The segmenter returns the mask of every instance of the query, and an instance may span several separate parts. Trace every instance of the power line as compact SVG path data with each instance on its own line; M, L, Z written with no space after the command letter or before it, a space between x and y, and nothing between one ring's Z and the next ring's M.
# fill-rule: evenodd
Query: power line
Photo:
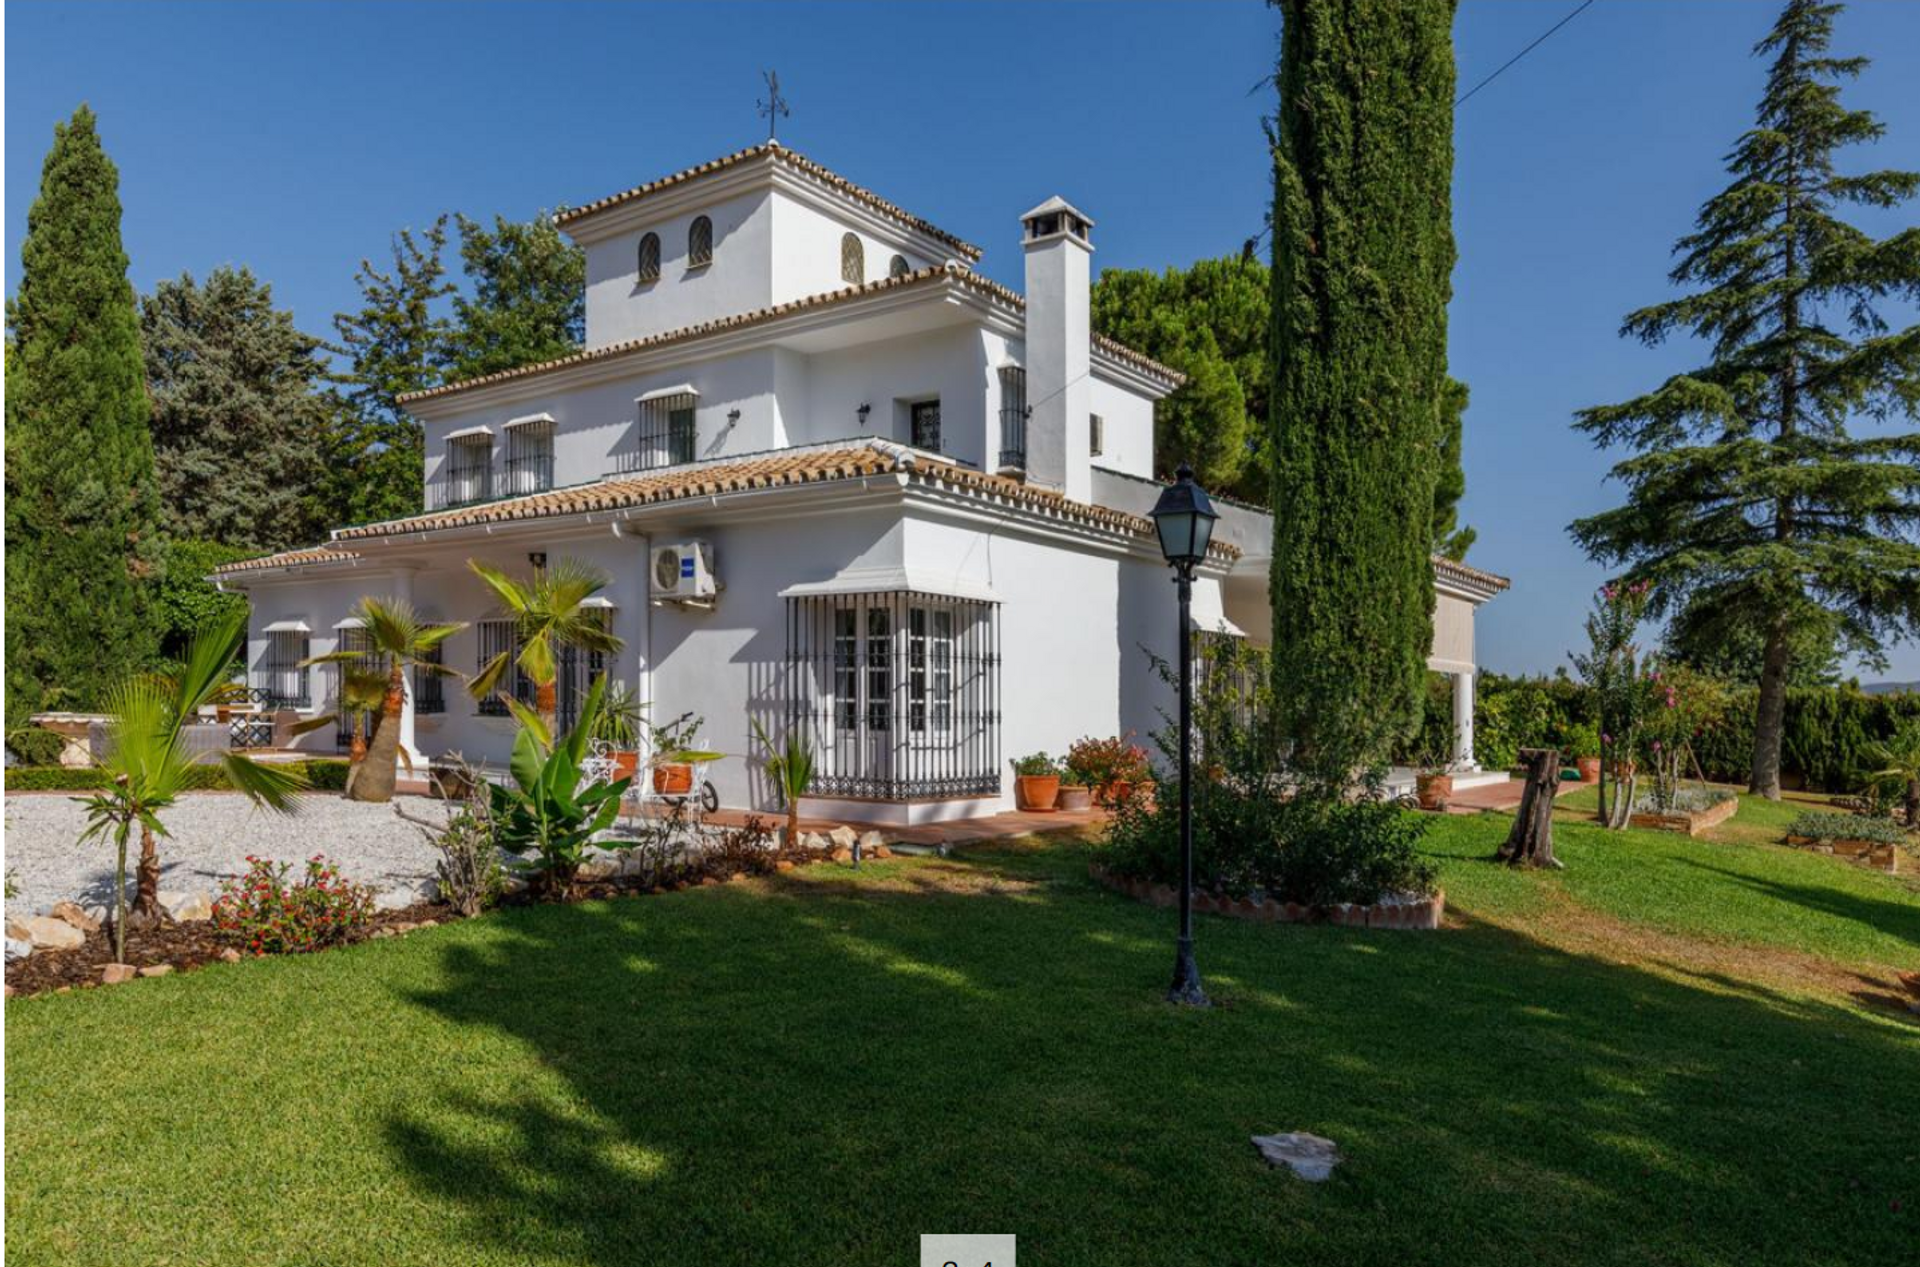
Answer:
M1593 4L1595 0L1584 0L1577 7L1563 17L1554 25L1530 43L1454 102L1456 108L1469 99Z

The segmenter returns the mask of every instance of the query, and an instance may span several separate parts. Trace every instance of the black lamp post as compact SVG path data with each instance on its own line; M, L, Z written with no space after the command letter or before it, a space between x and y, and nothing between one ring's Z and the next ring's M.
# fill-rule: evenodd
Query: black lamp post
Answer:
M1175 969L1168 1001L1197 1006L1208 1006L1192 948L1191 903L1192 889L1191 760L1192 660L1190 611L1193 572L1205 557L1217 516L1205 491L1194 482L1190 466L1180 465L1175 483L1163 490L1152 512L1164 557L1175 570L1178 599L1181 878L1179 903L1180 920Z

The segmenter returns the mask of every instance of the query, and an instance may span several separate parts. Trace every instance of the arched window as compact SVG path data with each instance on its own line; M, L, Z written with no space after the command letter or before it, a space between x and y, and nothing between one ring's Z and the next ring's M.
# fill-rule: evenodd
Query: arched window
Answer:
M858 236L850 232L843 236L841 243L841 274L843 281L853 285L861 285L864 281L864 249Z
M656 233L647 232L640 241L638 251L638 282L649 283L659 280L661 265L661 250L660 239Z
M890 278L898 278L906 276L911 270L908 261L903 255L895 254L891 257L888 273Z
M700 267L711 263L713 256L713 234L712 223L709 217L703 215L694 219L690 227L688 251L689 259L689 267Z

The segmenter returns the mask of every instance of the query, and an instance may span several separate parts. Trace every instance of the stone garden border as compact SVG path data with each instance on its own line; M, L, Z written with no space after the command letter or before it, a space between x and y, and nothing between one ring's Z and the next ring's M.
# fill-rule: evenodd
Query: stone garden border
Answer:
M1405 896L1373 904L1341 903L1328 906L1310 906L1292 902L1278 902L1262 896L1235 897L1206 891L1196 891L1193 896L1194 911L1266 923L1321 923L1351 927L1406 930L1437 930L1442 928L1446 894L1440 889L1430 896ZM1114 875L1096 862L1089 865L1089 875L1107 888L1158 907L1173 907L1178 901L1178 891L1173 886Z
M1900 848L1891 842L1844 838L1830 839L1788 834L1784 839L1789 846L1843 858L1892 874L1898 874Z

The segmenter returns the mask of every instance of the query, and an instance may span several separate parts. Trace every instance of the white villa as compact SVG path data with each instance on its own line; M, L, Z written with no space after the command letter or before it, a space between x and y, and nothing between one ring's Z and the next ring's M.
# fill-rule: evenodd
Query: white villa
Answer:
M1152 529L1154 405L1182 384L1178 373L1089 329L1093 219L1055 196L1020 217L1025 298L972 271L982 251L772 141L563 213L557 222L586 252L586 342L576 355L416 393L404 402L425 428L425 514L335 530L327 544L233 564L214 579L250 597L249 684L271 703L310 715L337 710L330 670L298 667L302 659L353 644L355 602L367 593L405 597L431 619L470 623L443 646L445 661L468 672L513 643L515 630L465 564L471 557L523 575L550 559L576 557L609 573L605 613L625 648L617 658L574 656L562 667L563 720L593 673L627 681L656 721L692 712L705 719L701 745L729 754L709 774L728 807L774 809L777 797L761 775L750 723L809 730L820 766L807 814L899 824L978 815L1012 807L1011 757L1039 750L1060 753L1077 737L1153 731L1168 700L1141 647L1173 654L1176 593ZM1195 580L1195 625L1262 643L1268 635L1269 516L1224 504L1211 558ZM400 737L418 762L450 750L503 767L515 726L500 702L475 703L458 683L435 677L412 683ZM1472 568L1439 560L1432 667L1454 676L1458 755L1471 766L1475 610L1508 583ZM340 738L325 729L299 742L326 751Z

